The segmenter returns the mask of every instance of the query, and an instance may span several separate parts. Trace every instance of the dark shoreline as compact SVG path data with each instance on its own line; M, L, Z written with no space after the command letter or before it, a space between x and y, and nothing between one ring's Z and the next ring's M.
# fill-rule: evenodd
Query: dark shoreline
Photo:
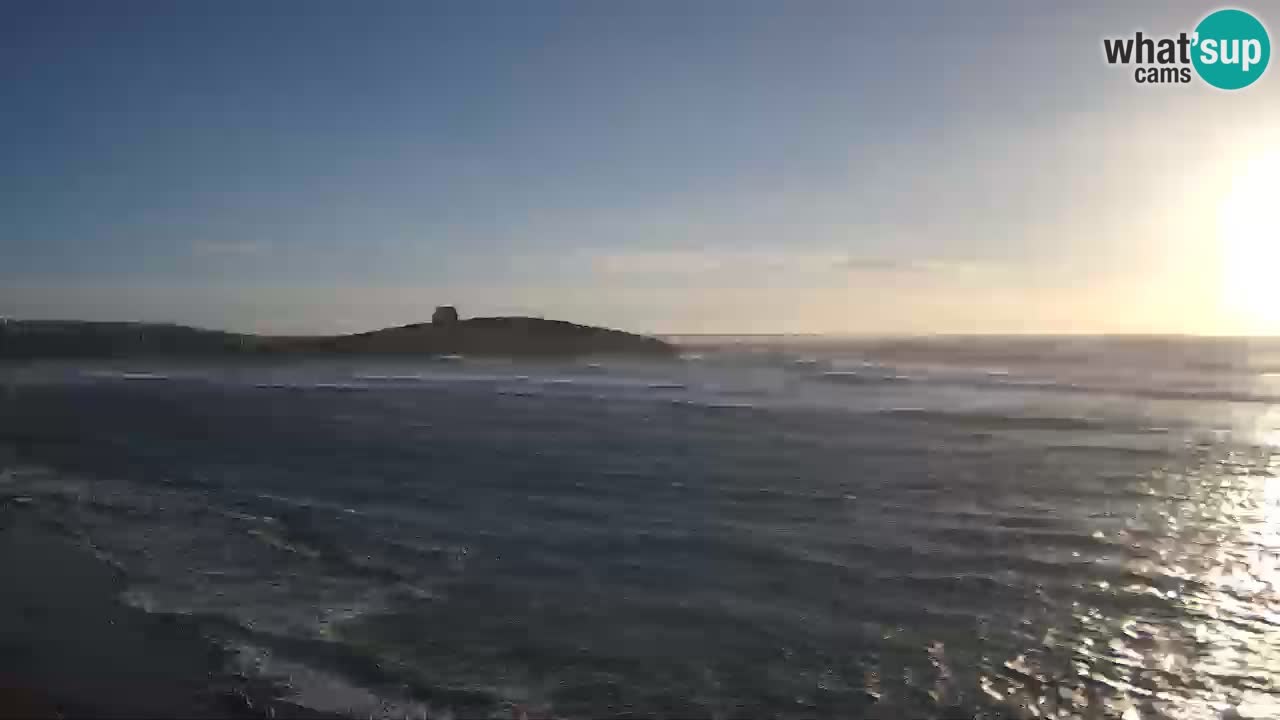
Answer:
M119 571L27 514L19 498L0 496L0 564L6 580L0 590L0 718L336 718L330 714L310 710L282 700L277 686L226 671L228 654L205 637L194 620L180 616L154 615L122 604L117 597L124 584Z

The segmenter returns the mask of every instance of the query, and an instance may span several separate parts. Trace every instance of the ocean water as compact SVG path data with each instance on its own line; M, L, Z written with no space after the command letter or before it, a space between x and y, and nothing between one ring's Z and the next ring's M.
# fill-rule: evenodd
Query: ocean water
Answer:
M0 494L9 510L39 517L123 572L128 583L119 600L151 613L185 615L232 654L233 669L275 681L299 705L361 717L540 716L1165 718L1280 717L1280 344L1180 339L948 339L895 343L755 338L688 339L684 358L665 362L610 360L538 364L489 360L397 362L357 359L233 366L147 362L39 363L0 369Z

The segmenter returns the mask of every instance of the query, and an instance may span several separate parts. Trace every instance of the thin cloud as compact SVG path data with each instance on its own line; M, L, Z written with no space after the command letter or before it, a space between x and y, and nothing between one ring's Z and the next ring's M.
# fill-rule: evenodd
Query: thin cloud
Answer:
M967 275L990 272L996 270L998 265L988 262L966 261L946 259L873 258L861 257L849 257L843 259L837 264L837 268L846 271L862 273L874 273L915 274L926 273L949 274L963 274Z
M261 241L198 241L192 245L193 254L202 257L253 257L260 256L268 252L270 248L269 244Z
M833 255L829 253L792 253L769 250L657 250L653 251L587 251L582 255L593 272L604 275L660 275L679 276L738 275L762 273L805 273L820 272L833 266Z
M918 261L899 259L869 258L846 258L837 263L838 268L848 270L870 272L892 272L915 271L923 269L922 263Z

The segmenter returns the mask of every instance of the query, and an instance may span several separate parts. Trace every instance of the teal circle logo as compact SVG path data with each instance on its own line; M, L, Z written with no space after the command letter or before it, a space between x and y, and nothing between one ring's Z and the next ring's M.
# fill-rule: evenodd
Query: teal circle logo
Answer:
M1236 9L1223 9L1212 13L1199 22L1195 31L1193 65L1203 80L1215 87L1226 90L1234 90L1246 87L1256 81L1266 69L1270 54L1270 43L1266 28L1252 14Z

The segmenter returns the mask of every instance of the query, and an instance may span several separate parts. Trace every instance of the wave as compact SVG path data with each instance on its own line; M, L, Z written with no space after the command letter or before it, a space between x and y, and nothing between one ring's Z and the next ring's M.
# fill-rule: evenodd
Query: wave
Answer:
M931 374L927 373L901 374L870 373L857 370L824 371L813 378L820 382L848 385L861 385L868 386L909 383L962 387L998 391L1038 391L1050 393L1093 394L1157 400L1219 402L1262 404L1280 404L1280 393L1256 389L1161 386L1141 386L1016 376L1004 371L983 371L979 374Z
M754 410L757 406L751 403L741 402L707 400L703 401L682 399L674 399L669 402L674 406L713 411Z
M520 397L542 397L544 393L531 389L503 389L497 391L497 394L501 396Z
M173 379L168 375L159 373L131 371L106 371L93 370L80 372L82 376L100 379L136 381L163 381Z
M1152 399L1206 401L1271 404L1280 403L1280 395L1242 390L1210 389L1183 390L1158 388L1141 388L1128 391L1133 396Z
M1066 444L1062 445L1045 445L1045 453L1079 454L1093 458L1109 456L1114 457L1152 458L1165 457L1175 457L1177 453L1174 449L1167 447L1142 447L1111 445L1075 444Z
M1075 431L1104 429L1108 426L1104 422L1091 418L1068 416L1038 416L1012 415L990 412L932 410L921 408L893 408L879 411L880 415L932 423L982 428Z
M367 385L363 385L350 383L338 383L315 383L305 387L309 389L314 390L334 392L352 392L365 391L370 389Z
M817 377L822 381L854 385L902 383L913 382L916 378L910 376L898 374L891 375L879 374L869 374L859 371L828 371L822 373Z

